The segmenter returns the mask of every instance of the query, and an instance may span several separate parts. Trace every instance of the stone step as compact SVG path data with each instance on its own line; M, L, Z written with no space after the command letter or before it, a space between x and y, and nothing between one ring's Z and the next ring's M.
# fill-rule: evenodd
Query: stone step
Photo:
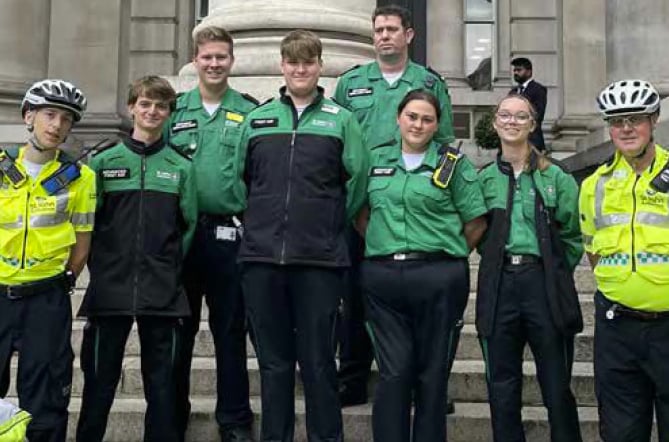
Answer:
M484 362L480 361L455 361L449 382L449 392L454 400L460 402L487 402L487 391ZM193 358L191 384L191 395L216 397L216 375L214 358ZM577 363L573 366L572 386L577 402L581 406L592 406L596 404L592 363ZM123 363L123 367L117 391L118 397L123 398L143 397L143 389L140 359L136 357L126 357ZM533 362L524 362L523 367L523 403L529 405L542 405L540 392L536 378L536 371ZM260 376L256 359L248 359L250 392L251 396L260 396ZM83 390L83 373L80 368L80 361L77 357L74 364L72 391L72 397L80 397ZM371 398L378 378L378 371L373 367L369 390ZM14 360L11 366L12 380L10 395L16 395L15 386L16 364ZM297 373L296 395L303 398L303 389Z
M464 324L456 356L457 360L482 360L482 354L474 324ZM591 362L593 357L593 344L594 330L592 326L587 326L582 333L576 336L575 341L574 360L578 362ZM213 340L208 323L203 321L200 325L200 330L195 339L194 356L199 357L214 357L214 347ZM125 351L125 356L140 356L140 346L136 323L131 330ZM83 336L83 330L85 323L81 321L75 321L73 325L72 338L71 342L75 353L79 353ZM255 357L255 349L247 337L247 353L249 357ZM526 347L525 360L533 360L532 353Z
M447 418L449 442L488 442L492 440L489 409L486 403L458 403L454 414ZM139 442L143 440L143 432L145 405L143 399L126 399L116 399L112 408L105 437L105 442ZM194 397L192 401L192 412L189 429L186 440L190 442L218 442L217 426L214 419L213 410L216 402L210 398ZM373 440L371 421L372 405L344 408L343 413L344 434L346 442L369 442ZM528 442L544 442L550 440L550 434L547 413L543 407L528 407L523 408L522 417ZM597 427L597 409L593 407L580 407L578 409L584 442L598 442ZM298 399L296 403L296 423L295 442L306 442L304 402ZM80 407L80 400L76 398L71 401L68 437L68 442L73 441ZM258 438L260 403L258 399L252 399L252 406L255 418L254 427Z

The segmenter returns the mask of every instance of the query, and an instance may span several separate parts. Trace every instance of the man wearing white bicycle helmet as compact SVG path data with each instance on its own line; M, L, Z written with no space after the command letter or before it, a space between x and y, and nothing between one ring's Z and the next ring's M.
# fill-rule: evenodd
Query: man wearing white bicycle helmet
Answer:
M78 88L64 80L43 80L32 85L25 94L20 110L31 136L25 145L0 151L0 369L5 378L12 352L18 351L18 371L16 383L20 407L34 416L26 435L31 442L65 442L71 386L73 354L70 341L72 323L70 294L77 276L84 267L88 253L96 201L94 173L86 166L79 164L59 150L74 123L80 120L86 108L86 98Z
M660 112L660 95L651 84L643 80L623 80L612 83L601 92L597 100L599 110L607 124L615 150L614 156L583 182L580 197L581 226L585 248L597 281L594 357L596 392L599 404L600 436L605 442L650 440L654 408L657 418L659 440L666 440L669 436L669 383L666 378L669 371L669 254L669 152L654 141L653 133Z

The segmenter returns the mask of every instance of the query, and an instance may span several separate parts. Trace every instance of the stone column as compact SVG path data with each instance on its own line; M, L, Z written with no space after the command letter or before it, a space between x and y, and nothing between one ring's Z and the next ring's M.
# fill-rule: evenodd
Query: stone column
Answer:
M0 72L0 143L16 143L25 141L27 133L22 122L19 110L21 101L27 88L34 82L44 77L47 71L49 41L48 30L50 13L49 2L45 1L3 0L2 5L2 13L0 13ZM25 47L28 41L30 47Z
M560 116L556 123L557 135L553 145L554 150L574 151L577 145L577 141L601 124L595 108L595 97L607 83L606 60L606 0L562 0L562 20L561 33L562 47L561 80L562 78Z
M117 134L125 113L128 75L128 56L130 33L130 0L52 0L51 15L48 76L69 79L84 91L88 100L88 109L84 120L75 127L75 136L85 139L99 139L105 135L113 136Z
M465 76L464 67L465 63L464 54L465 46L464 42L465 32L463 20L463 0L439 0L427 2L427 59L431 67L442 74L448 83L449 88L456 87L468 87Z
M326 87L328 95L332 92L338 75L355 64L365 63L374 57L371 36L372 31L371 14L376 4L374 0L340 0L326 4L318 0L212 0L210 7L210 15L198 26L215 25L220 26L231 32L235 41L235 64L232 71L231 83L235 88L249 93L262 100L276 95L279 86L283 84L280 68L279 44L281 40L290 29L308 29L318 32L323 43L323 71L321 84ZM175 82L177 89L183 90L194 86L198 82L191 64L184 66Z
M608 0L606 4L606 30L607 36L606 49L608 81L610 82L626 78L640 78L648 80L655 85L663 96L669 95L669 60L667 49L667 43L669 39L669 7L666 0L645 0L641 2L636 2L625 0ZM585 7L586 2L580 2L581 6Z

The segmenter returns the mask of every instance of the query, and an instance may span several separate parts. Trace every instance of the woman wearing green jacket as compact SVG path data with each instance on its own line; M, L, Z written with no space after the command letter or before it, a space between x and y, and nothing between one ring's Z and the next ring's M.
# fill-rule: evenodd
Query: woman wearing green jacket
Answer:
M482 244L478 283L476 323L485 359L494 441L525 441L521 418L521 398L523 351L526 343L530 345L537 368L537 375L551 426L551 441L577 442L581 440L576 404L570 388L574 335L582 329L582 318L573 279L573 271L582 256L578 215L578 187L573 178L540 154L527 140L536 124L535 110L526 98L514 95L503 99L497 107L493 124L501 140L501 150L496 161L483 168L479 176L488 210L488 231Z
M366 257L361 269L362 287L365 298L370 333L380 374L375 396L373 415L374 440L381 442L443 442L446 438L446 390L449 348L455 323L462 315L469 291L468 256L480 239L485 229L486 208L475 170L467 158L433 140L440 117L439 101L427 91L417 90L408 93L399 105L397 117L401 138L371 149L370 170L367 192L369 209L369 219L366 230ZM412 397L415 404L413 431L409 428ZM450 167L454 169L449 181L445 172L435 184L435 177Z

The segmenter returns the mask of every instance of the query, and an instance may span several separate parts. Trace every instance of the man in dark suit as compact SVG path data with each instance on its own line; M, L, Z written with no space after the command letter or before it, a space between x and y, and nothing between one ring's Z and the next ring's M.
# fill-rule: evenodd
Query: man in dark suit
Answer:
M525 96L533 105L537 113L536 128L530 135L529 140L535 147L541 151L546 149L542 130L542 126L547 102L547 88L532 78L532 64L529 59L522 57L518 57L511 60L512 71L514 80L518 85L510 90L509 94L519 94Z

